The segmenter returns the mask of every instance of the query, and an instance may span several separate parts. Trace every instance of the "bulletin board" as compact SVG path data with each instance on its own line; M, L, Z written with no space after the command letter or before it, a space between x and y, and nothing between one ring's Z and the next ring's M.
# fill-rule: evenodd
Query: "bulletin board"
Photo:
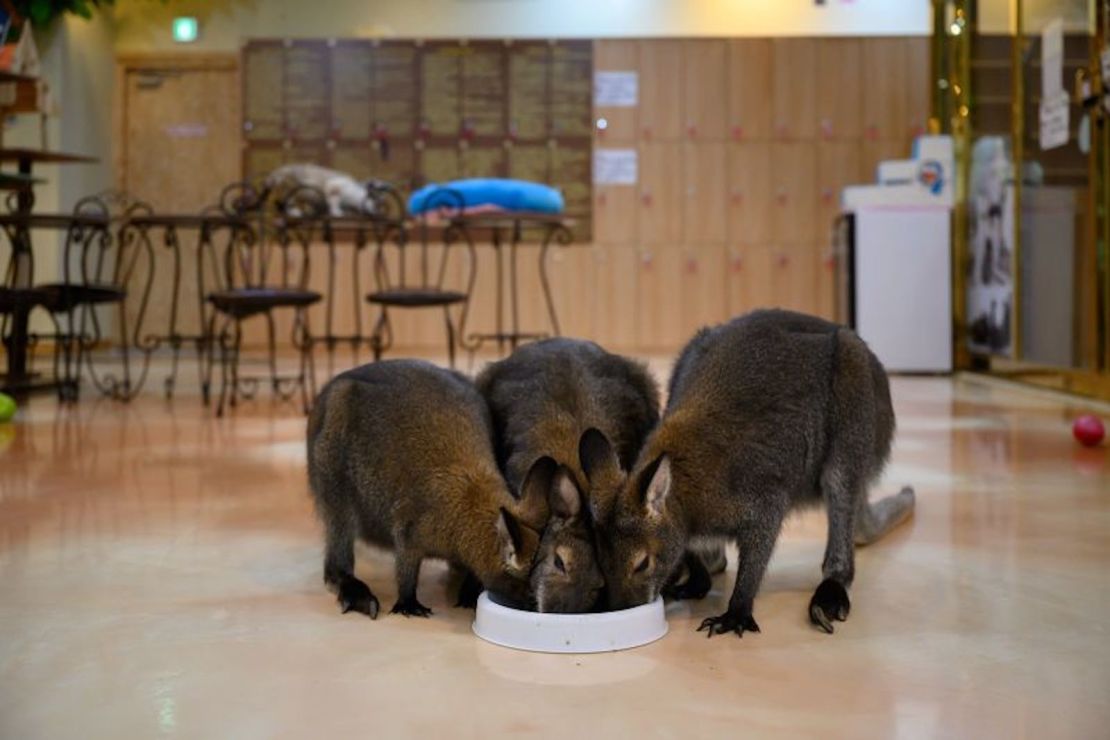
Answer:
M509 177L544 182L560 189L566 201L566 214L577 221L576 237L591 239L591 190L593 43L589 41L501 41L251 40L242 48L244 176L261 176L286 162L311 162L345 171L360 179L377 178L391 182L405 192L424 184L466 177Z

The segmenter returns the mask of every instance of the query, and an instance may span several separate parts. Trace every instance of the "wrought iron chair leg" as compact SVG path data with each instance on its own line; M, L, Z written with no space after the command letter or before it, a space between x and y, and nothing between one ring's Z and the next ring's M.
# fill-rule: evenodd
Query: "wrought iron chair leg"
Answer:
M230 318L228 318L221 329L218 340L220 356L221 379L219 400L217 405L216 414L218 418L223 416L224 409L228 388L228 377L229 373L228 360L228 355L229 351L228 344L229 339L228 332L228 325L230 322Z
M302 326L301 349L301 365L300 380L302 392L303 408L306 415L311 411L311 407L316 395L314 352L314 344L309 327L307 312L303 312L301 318Z
M455 369L456 354L455 341L455 329L451 317L449 308L445 307L444 312L447 335L448 361L450 369Z
M215 331L216 320L217 316L214 312L207 322L206 335L200 339L197 346L198 356L198 366L200 373L202 402L204 406L208 406L210 402L211 390L211 383L216 345L218 341Z
M229 355L230 359L230 366L231 388L229 402L231 407L235 408L238 403L240 385L239 380L239 372L240 354L242 333L240 319L236 318L234 323L235 327L235 331L233 337L232 349Z

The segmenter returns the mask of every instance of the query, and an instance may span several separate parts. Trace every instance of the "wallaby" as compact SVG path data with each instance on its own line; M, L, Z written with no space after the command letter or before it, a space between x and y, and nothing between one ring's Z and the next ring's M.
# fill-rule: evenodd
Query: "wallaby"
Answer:
M443 558L475 575L487 589L511 604L529 604L529 574L548 514L547 498L558 470L551 458L536 459L521 482L519 497L513 497L495 463L489 414L485 402L466 377L422 361L390 360L358 367L338 375L321 390L308 421L307 446L309 483L327 535L323 580L336 591L342 612L357 611L376 619L380 604L367 585L353 575L355 538L395 551L398 598L392 613L427 617L432 612L416 599L420 562L426 557Z
M692 537L716 537L736 540L741 553L738 573L727 611L700 624L709 635L760 630L752 615L753 602L785 517L791 509L825 501L828 513L828 534L822 581L811 599L809 613L812 623L831 634L834 620L845 620L851 608L847 591L854 577L854 545L873 542L912 513L915 498L911 488L869 505L867 487L880 474L889 456L895 423L886 374L878 360L854 332L816 317L780 310L760 310L698 333L683 351L676 365L667 410L627 477L618 472L618 457L603 434L593 431L584 436L581 453L587 476L619 488L615 506L599 523L598 554L614 609L649 602L657 595Z
M608 508L592 492L578 458L582 432L593 427L601 430L614 445L621 469L630 469L646 437L659 419L659 392L654 380L644 365L606 351L593 342L558 338L524 345L507 358L486 367L476 380L477 387L489 403L493 420L498 461L512 487L520 483L531 460L548 455L567 468L552 487L551 516L531 579L537 609L542 612L583 612L596 607L604 584L595 556L590 510ZM702 597L712 585L699 560L674 595Z

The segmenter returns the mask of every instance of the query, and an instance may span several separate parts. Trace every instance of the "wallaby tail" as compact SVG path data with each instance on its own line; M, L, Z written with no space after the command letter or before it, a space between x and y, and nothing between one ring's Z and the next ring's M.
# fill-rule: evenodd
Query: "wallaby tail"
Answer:
M854 539L857 546L864 546L875 542L896 526L912 516L915 506L915 493L913 487L905 486L896 494L885 497L872 503L865 498L861 499L856 519Z

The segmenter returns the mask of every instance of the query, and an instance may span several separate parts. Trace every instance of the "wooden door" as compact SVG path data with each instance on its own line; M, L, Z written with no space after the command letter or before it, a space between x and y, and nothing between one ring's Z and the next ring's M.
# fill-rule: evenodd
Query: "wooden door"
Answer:
M222 187L241 178L239 88L238 62L234 56L211 56L198 61L158 55L121 59L117 71L120 106L116 139L118 187L129 195L150 204L156 212L194 214L217 202ZM192 248L196 234L183 234L182 274L177 331L192 334L199 331L196 261ZM153 296L170 296L173 276L172 254L156 242ZM143 331L161 334L169 331L170 301L152 300L147 309ZM129 306L129 314L137 307Z

